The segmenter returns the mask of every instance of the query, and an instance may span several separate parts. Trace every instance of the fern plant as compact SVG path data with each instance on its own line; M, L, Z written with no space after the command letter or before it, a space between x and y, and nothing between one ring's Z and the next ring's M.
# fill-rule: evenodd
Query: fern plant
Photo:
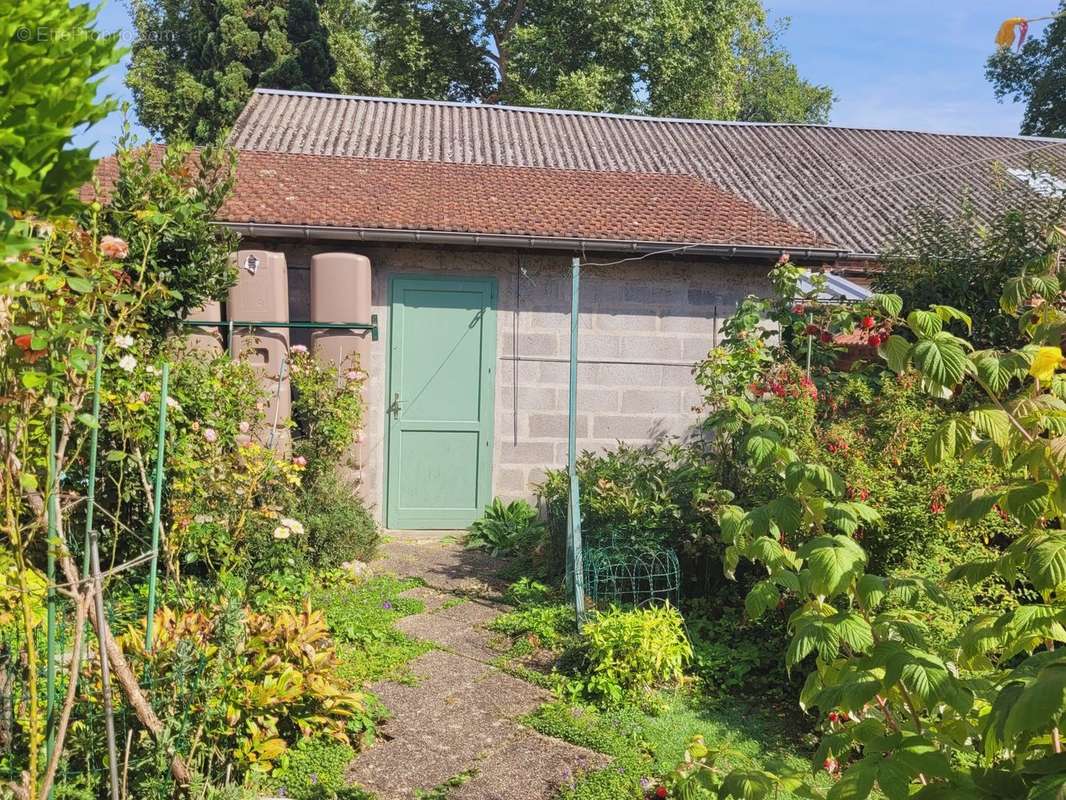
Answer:
M486 507L481 517L471 524L466 542L467 548L488 550L494 557L511 552L520 543L529 542L540 536L544 526L537 520L538 512L531 504L524 500L519 499L506 504L499 498L495 498L490 505Z

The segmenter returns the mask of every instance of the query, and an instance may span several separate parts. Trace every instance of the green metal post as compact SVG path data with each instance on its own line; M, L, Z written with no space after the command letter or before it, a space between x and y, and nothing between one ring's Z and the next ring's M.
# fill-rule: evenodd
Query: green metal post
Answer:
M57 427L56 413L52 412L50 423L49 440L47 460L47 517L48 521L47 560L47 664L46 681L47 703L47 727L46 750L48 760L52 757L55 741L56 676L56 638L57 620L56 597L56 549L58 537L59 513L58 490L59 478L56 459ZM54 795L50 791L49 798Z
M812 335L808 333L807 336L806 370L806 375L809 379L811 372L813 339ZM813 323L813 314L808 314L808 325Z
M569 484L568 525L567 541L569 584L572 588L576 615L579 628L583 623L585 615L583 577L583 564L579 483L576 470L576 437L578 360L580 260L576 257L572 259L572 292L568 413L568 462Z
M96 346L96 355L92 407L92 415L93 425L90 431L89 460L86 503L86 515L82 575L83 580L88 577L90 568L90 558L89 554L90 534L94 525L95 494L98 442L98 433L100 414L100 394L102 378L103 346L103 340L98 340Z
M158 419L157 451L154 480L154 498L151 539L152 549L149 576L145 647L147 652L152 648L154 614L156 601L156 593L163 481L169 374L169 363L163 362L162 371Z

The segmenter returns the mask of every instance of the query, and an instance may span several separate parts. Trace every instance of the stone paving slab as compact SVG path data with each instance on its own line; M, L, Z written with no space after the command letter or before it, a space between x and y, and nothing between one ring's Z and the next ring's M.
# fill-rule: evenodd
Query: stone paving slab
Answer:
M583 772L604 767L611 761L607 756L548 737L521 727L516 734L498 747L478 765L478 773L473 779L448 794L449 800L540 800L556 796L562 788L569 785Z
M472 780L447 792L448 800L548 800L580 773L610 763L605 756L542 735L519 724L517 720L551 699L551 693L502 671L490 664L500 654L494 634L485 627L507 607L486 598L504 586L492 576L500 562L477 552L433 539L388 542L384 548L384 561L377 569L424 580L428 585L404 593L425 603L424 612L399 619L395 627L411 636L436 643L444 648L423 654L408 665L414 683L380 682L369 687L392 713L380 728L380 739L349 766L348 779L372 792L380 800L413 800L419 793L432 791L458 775L474 771ZM463 594L464 602L453 605L447 601Z
M507 584L494 576L504 562L478 550L470 550L460 545L444 542L434 538L412 540L406 538L387 542L382 548L381 559L373 564L378 572L392 572L401 576L419 578L430 587L458 594L489 595L497 594L505 589Z

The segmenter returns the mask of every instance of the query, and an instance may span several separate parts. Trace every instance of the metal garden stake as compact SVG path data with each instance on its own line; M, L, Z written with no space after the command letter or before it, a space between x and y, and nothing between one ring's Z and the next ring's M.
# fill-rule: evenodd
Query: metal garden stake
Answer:
M162 492L164 475L164 463L166 436L167 405L169 385L169 363L164 362L162 366L159 408L158 413L157 448L154 479L152 528L151 541L152 554L150 563L145 641L146 651L150 651L152 646L154 614L156 601L157 573L161 519Z
M99 559L97 534L94 530L90 535L90 551L94 598L97 622L96 630L98 640L108 753L109 759L111 800L119 800L118 761L112 700L109 662L107 654L107 631L103 593L103 587Z

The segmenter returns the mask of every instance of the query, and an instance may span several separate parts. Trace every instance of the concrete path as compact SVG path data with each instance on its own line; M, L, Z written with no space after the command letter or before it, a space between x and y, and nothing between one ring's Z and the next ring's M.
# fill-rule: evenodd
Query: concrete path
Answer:
M414 800L445 785L454 784L444 795L450 800L549 800L582 772L607 765L606 756L539 734L515 721L551 699L549 692L503 672L490 663L499 656L501 643L485 626L505 609L497 595L504 585L493 576L500 563L486 555L434 537L404 535L387 543L376 571L423 579L427 585L407 592L425 603L423 613L402 618L396 627L412 637L432 642L439 646L409 664L415 682L381 682L370 687L393 715L381 726L377 743L354 760L347 777L382 800Z

